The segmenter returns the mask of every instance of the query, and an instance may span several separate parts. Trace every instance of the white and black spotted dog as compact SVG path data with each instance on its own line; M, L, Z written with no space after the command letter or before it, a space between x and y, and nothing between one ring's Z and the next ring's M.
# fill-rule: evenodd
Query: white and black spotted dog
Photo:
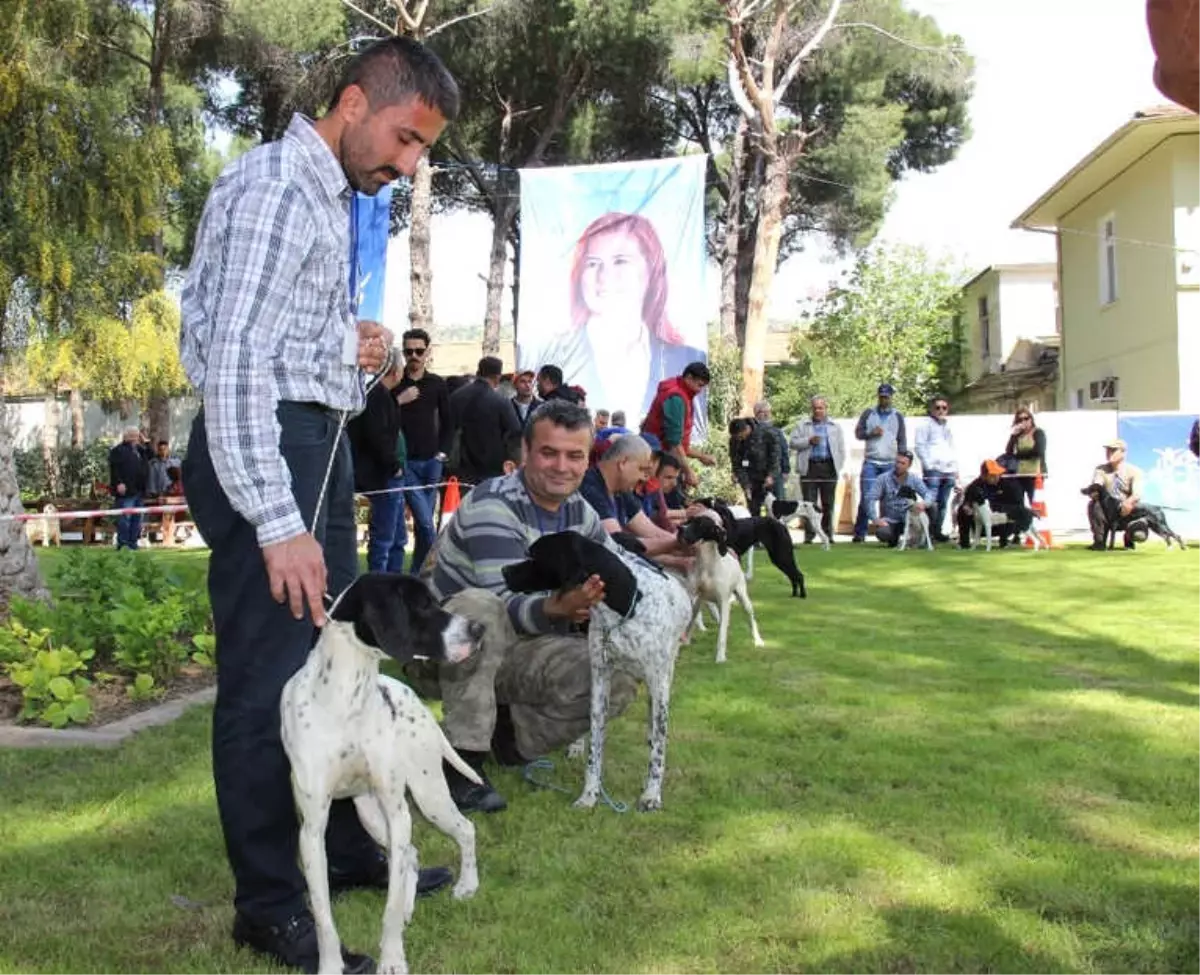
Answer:
M740 563L729 547L724 526L717 512L710 510L686 522L678 529L678 538L683 544L696 546L696 555L688 581L693 603L692 618L698 622L704 604L714 606L718 624L717 644L715 662L725 663L731 601L736 598L748 615L754 646L762 648L765 644L760 634Z
M373 839L388 852L390 870L380 955L379 972L407 972L402 932L413 911L417 878L417 854L411 842L412 819L406 799L407 789L426 818L456 841L461 851L460 875L453 894L459 898L470 897L478 887L474 829L453 803L442 769L443 759L474 782L479 778L450 745L432 715L409 687L379 673L379 662L387 656L401 662L426 658L456 663L467 658L482 636L482 627L440 609L425 584L411 577L392 573L372 573L359 577L336 603L304 666L286 683L281 700L282 740L292 766L292 781L300 822L300 851L317 931L320 973L343 972L343 958L331 910L325 840L329 808L334 799L353 798L358 816Z
M918 509L915 503L910 500L906 510L901 534L896 547L898 551L903 551L910 546L934 550L931 534L929 517L927 511Z
M816 504L806 500L779 500L770 492L765 495L764 508L768 514L788 527L795 521L798 529L807 529L821 544L824 550L828 551L830 547L830 540L823 530L821 522L822 511Z
M592 608L587 634L591 671L590 749L583 790L574 805L585 809L595 805L601 789L610 681L614 670L620 670L646 683L649 699L649 769L637 807L644 812L661 808L671 689L678 649L691 615L691 600L682 583L633 551L611 549L572 530L542 536L530 547L526 561L504 567L503 574L509 588L517 592L557 591L577 587L593 575L599 576L605 584L604 600Z

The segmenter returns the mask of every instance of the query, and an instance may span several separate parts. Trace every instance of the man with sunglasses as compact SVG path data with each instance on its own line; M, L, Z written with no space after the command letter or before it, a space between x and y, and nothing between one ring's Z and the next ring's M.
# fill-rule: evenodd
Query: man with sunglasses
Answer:
M413 576L418 574L436 537L435 518L438 490L435 486L441 481L453 434L448 387L443 378L427 370L430 336L420 328L407 331L402 336L401 348L405 363L404 375L398 387L398 396L410 389L416 389L416 398L401 410L401 425L408 449L408 459L403 482L410 490L404 495L413 519L414 547L409 571Z
M931 525L932 537L935 542L946 542L950 540L942 528L948 511L951 493L957 481L958 475L956 452L948 422L949 404L945 397L937 396L930 401L928 419L917 431L915 439L915 451L922 464L922 477L927 487L936 495L936 523Z

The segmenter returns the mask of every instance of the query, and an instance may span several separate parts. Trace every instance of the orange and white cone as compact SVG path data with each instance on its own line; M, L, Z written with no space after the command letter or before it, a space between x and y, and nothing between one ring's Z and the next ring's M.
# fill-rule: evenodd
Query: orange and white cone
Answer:
M1034 497L1031 503L1031 507L1036 519L1041 520L1047 518L1047 508L1044 497L1044 485L1043 476L1039 474L1036 478L1035 483ZM1052 532L1047 529L1039 530L1035 527L1032 531L1036 531L1040 539L1046 548L1053 548ZM1034 547L1033 540L1027 535L1023 541L1024 547L1030 548Z
M460 488L458 480L456 476L450 476L447 481L442 501L442 513L443 517L454 513L461 502Z

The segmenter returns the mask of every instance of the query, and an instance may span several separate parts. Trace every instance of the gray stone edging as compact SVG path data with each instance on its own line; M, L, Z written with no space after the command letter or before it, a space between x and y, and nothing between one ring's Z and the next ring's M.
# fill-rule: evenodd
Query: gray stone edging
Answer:
M215 699L216 690L215 686L199 690L129 716L94 730L78 728L55 729L43 727L0 726L0 747L19 748L50 747L74 747L78 746L108 748L115 747L138 731L167 724L177 719L192 706L209 703Z

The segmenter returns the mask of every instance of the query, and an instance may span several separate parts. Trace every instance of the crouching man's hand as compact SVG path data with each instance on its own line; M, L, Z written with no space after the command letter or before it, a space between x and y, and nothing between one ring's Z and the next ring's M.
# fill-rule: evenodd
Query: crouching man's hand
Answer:
M604 583L598 575L592 575L582 586L557 593L547 599L544 607L547 617L565 619L580 624L589 618L591 608L603 599L605 592Z

